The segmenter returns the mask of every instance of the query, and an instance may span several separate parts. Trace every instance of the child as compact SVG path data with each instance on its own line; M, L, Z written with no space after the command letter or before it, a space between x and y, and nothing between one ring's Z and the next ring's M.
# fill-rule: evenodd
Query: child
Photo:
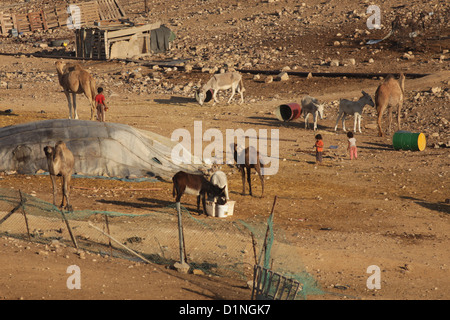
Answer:
M322 156L323 148L324 144L322 140L322 136L319 134L318 134L315 136L316 142L314 146L316 149L316 163L322 164Z
M107 107L104 95L102 94L103 90L102 86L97 89L98 93L95 98L95 101L97 105L97 120L103 122L105 121L105 111L109 110L108 109L108 107Z
M347 134L348 140L348 150L350 153L350 160L353 160L353 158L357 159L357 153L356 140L354 137L353 133L350 130Z

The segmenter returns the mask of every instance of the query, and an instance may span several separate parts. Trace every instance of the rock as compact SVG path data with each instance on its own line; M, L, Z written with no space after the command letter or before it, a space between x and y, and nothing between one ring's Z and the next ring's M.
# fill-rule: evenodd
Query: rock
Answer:
M356 60L353 58L349 58L351 59L347 59L346 62L347 64L354 65L356 64Z
M271 76L267 76L265 80L265 84L266 82L268 84L273 82L273 77Z
M285 81L289 80L289 76L287 72L281 72L281 73L277 75L276 79L279 81Z
M189 272L190 267L187 263L183 262L184 263L177 262L174 264L174 268L179 272L186 274Z
M410 60L414 58L414 55L413 55L409 53L404 53L402 57L402 58L406 60Z
M431 89L431 93L435 94L435 95L440 93L442 89L440 88L442 87L432 87Z
M371 129L376 130L377 128L377 124L375 123L368 123L367 125L366 123L364 127L367 129Z
M202 270L198 269L195 269L191 272L195 275L203 275L205 274Z
M335 59L334 59L330 61L330 66L339 66L339 60Z

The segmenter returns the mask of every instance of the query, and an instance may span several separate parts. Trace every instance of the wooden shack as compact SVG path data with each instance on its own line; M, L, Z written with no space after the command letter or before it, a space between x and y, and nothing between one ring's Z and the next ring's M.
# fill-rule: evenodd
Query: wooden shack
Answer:
M76 50L76 57L87 59L98 59L102 60L117 59L125 59L144 54L150 53L150 39L151 31L160 28L160 22L132 27L120 25L121 26L105 26L85 27L75 30Z

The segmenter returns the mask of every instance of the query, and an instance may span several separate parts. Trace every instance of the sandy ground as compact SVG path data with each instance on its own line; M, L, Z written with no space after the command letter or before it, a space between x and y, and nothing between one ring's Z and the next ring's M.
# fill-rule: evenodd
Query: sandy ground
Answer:
M422 152L396 151L392 149L392 131L384 137L377 137L375 111L367 106L361 133L357 133L358 159L351 162L346 150L347 141L339 123L339 130L334 132L338 98L358 98L362 89L373 96L381 79L323 78L307 79L293 76L286 82L255 80L252 74L244 74L246 102L241 106L236 101L228 106L223 95L219 104L199 106L193 98L192 92L182 93L162 90L158 93L134 89L135 84L119 77L120 71L140 68L142 73L149 74L155 70L136 64L126 64L115 62L86 62L82 64L106 84L106 95L111 107L107 114L107 121L124 123L168 136L176 129L183 128L193 132L194 121L202 121L203 129L217 128L223 132L228 128L279 129L279 173L265 178L265 198L258 198L261 190L256 174L253 179L254 197L241 194L242 186L239 173L228 166L223 169L228 173L231 195L237 204L233 219L265 219L271 211L274 196L278 197L275 213L275 224L296 247L296 254L327 294L311 296L307 299L444 299L450 298L449 255L449 175L450 154L447 148L433 147L432 142L448 142L448 124L435 122L435 114L439 109L439 118L449 118L448 79L448 62L423 65L401 60L401 67L376 60L379 65L364 64L367 70L433 73L428 77L406 80L407 114L403 114L403 129L415 131L422 130L427 134L428 147ZM184 275L158 265L148 265L117 259L109 259L89 254L83 259L69 247L51 248L2 236L0 240L0 299L149 299L188 300L249 299L251 292L245 283L236 280L189 274ZM59 87L54 66L55 59L1 55L0 62L3 74L11 73L10 80L24 84L23 89L0 89L0 110L13 109L15 114L0 116L1 126L47 119L66 118L68 114L65 98ZM147 210L142 198L173 202L171 185L167 183L141 183L141 188L160 187L160 192L116 193L116 204L89 197L73 180L72 198L75 209L91 209L138 213ZM327 103L325 119L319 120L319 132L304 128L303 117L291 122L279 122L273 112L280 104L299 101L304 94L310 94ZM51 202L50 183L45 177L14 175L2 175L0 179L0 186L35 193L38 198ZM208 73L172 71L163 73L168 84L185 84L210 78ZM82 269L83 290L68 290L66 268L74 263ZM316 165L312 149L316 132L324 136L325 156L323 165ZM381 289L368 289L366 282L370 275L366 270L373 265L380 267ZM83 187L109 188L132 187L125 182L92 180L83 183ZM80 119L89 119L87 98L78 96ZM182 201L190 209L195 209L195 198L187 198ZM435 97L429 93L432 87L441 87L442 95ZM347 128L353 128L353 118L349 117ZM423 100L413 100L419 92ZM417 112L422 115L419 122Z

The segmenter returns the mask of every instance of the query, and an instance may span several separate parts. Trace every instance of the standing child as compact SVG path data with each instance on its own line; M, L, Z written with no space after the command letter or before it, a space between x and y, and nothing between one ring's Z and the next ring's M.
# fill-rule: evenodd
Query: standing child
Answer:
M353 158L357 159L357 153L356 140L354 137L353 133L350 130L347 134L348 140L348 150L350 154L350 160L353 160Z
M102 92L103 92L103 88L101 87L99 87L97 91L98 91L98 93L95 98L95 101L97 105L97 120L101 122L104 122L106 118L105 116L105 112L109 109L108 108L106 104L105 98Z
M322 136L319 134L318 134L315 136L316 142L314 146L316 149L316 163L322 164L322 158L323 148L324 144L322 140Z

